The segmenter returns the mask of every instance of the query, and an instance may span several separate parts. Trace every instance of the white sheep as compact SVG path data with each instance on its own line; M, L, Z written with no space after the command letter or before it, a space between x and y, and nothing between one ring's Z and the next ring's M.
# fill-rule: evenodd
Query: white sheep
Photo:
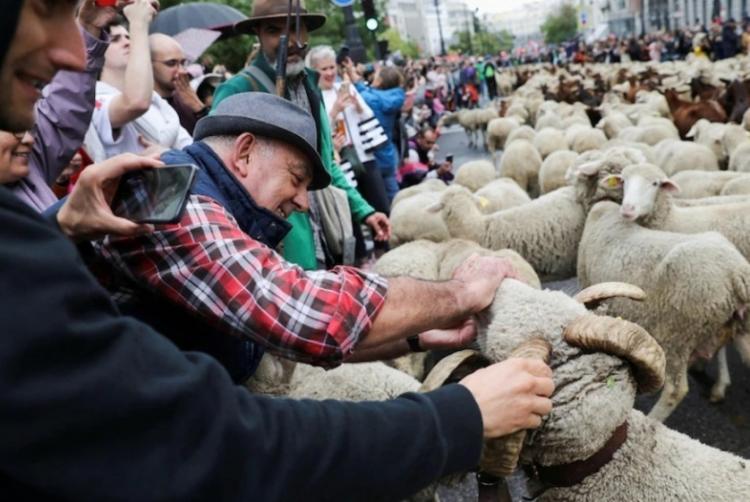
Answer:
M746 174L739 177L728 182L722 189L720 195L724 196L745 195L750 195L750 174Z
M709 358L730 339L738 333L746 333L748 326L744 313L750 304L750 264L725 237L715 232L688 235L645 228L621 218L619 206L615 202L603 201L594 206L589 213L580 243L577 268L579 283L584 287L601 282L626 281L642 288L648 297L641 303L616 299L607 305L609 312L639 324L648 330L661 345L667 357L666 383L659 400L648 415L663 422L688 392L687 369L691 356L697 354Z
M497 151L503 149L509 134L521 125L519 123L515 118L503 117L492 119L487 125L486 131L487 141L487 147L489 151L493 156L493 160Z
M500 176L513 179L518 185L529 193L533 198L539 194L538 174L542 164L542 159L536 148L527 140L520 139L512 142L508 142L501 158L499 168Z
M750 210L750 201L687 207L682 207L675 205L671 194L680 192L680 187L673 181L658 167L650 164L637 164L626 167L621 174L613 174L607 179L623 185L623 196L621 213L626 220L636 222L644 227L680 233L695 233L713 230L719 232L732 242L746 258L750 260L750 219L746 218Z
M589 127L586 128L582 128L572 137L572 141L570 143L570 149L578 153L583 153L590 150L598 150L608 141L605 135L601 130Z
M737 146L731 153L729 156L729 160L728 169L731 171L746 173L750 173L750 141L745 141Z
M448 187L442 180L431 178L427 179L424 179L418 184L399 190L391 203L391 207L397 205L400 201L419 193L431 191L443 191Z
M498 178L478 189L474 194L478 200L480 209L484 214L488 214L518 206L532 201L527 192L522 189L515 181L509 178Z
M750 493L750 466L746 460L703 444L668 428L633 409L636 392L656 388L664 374L664 357L651 336L641 328L621 320L591 314L578 302L559 292L535 290L511 279L501 284L488 314L481 317L479 342L483 352L493 361L505 360L523 343L540 338L551 345L550 363L556 385L552 411L539 428L527 434L520 453L520 463L528 477L528 490L539 502L597 502L622 500L645 501L698 501L736 502L739 494ZM595 456L604 449L614 454Z
M508 136L506 140L505 147L506 149L512 142L520 140L526 140L532 143L536 135L536 131L527 125L523 125L514 129Z
M624 128L619 133L617 138L626 141L644 143L653 146L665 139L679 139L679 134L673 128L665 127L661 125L638 125Z
M537 117L535 124L535 130L540 131L546 128L550 128L559 130L564 129L564 125L563 120L556 112L547 112L549 113L544 113Z
M484 216L476 207L469 194L452 186L442 194L440 205L434 208L441 210L442 217L451 237L471 240L488 249L513 249L526 259L540 275L564 278L575 275L575 251L582 231L585 213L582 206L576 200L574 188L570 187L560 189L521 206Z
M565 178L567 172L574 164L578 156L578 153L568 150L561 150L553 153L544 160L539 171L539 177L540 193L545 194L567 185L568 184Z
M712 150L702 144L674 139L665 139L655 145L654 150L656 158L655 163L661 167L667 174L671 175L681 171L689 170L719 171L719 166L718 161Z
M545 159L554 152L564 150L568 150L568 146L563 133L561 130L548 127L539 130L533 140L533 144L543 159Z
M493 163L486 160L475 160L464 163L457 169L454 181L454 183L465 187L473 192L497 178L497 172Z
M450 237L447 228L439 216L425 210L441 200L441 192L427 191L414 194L407 198L400 200L398 204L393 206L390 213L391 231L390 245L394 247L418 239L425 239L433 241L443 241Z
M580 155L568 174L572 186L558 189L521 206L487 215L481 214L469 194L457 187L451 187L442 194L441 203L427 210L440 210L447 229L452 237L472 240L489 249L512 249L518 252L545 278L566 278L574 276L578 244L588 210L596 201L610 199L621 200L621 189L613 189L602 185L601 180L609 174L620 172L625 166L646 160L641 151L625 148L614 148L608 152L590 151Z
M596 125L597 128L602 130L609 139L616 138L623 129L633 126L633 124L624 113L613 111L606 114Z
M698 170L684 170L671 175L671 179L680 186L681 190L675 196L682 198L695 198L710 197L722 194L722 190L730 181L743 176L743 174L729 171L717 171L713 172Z

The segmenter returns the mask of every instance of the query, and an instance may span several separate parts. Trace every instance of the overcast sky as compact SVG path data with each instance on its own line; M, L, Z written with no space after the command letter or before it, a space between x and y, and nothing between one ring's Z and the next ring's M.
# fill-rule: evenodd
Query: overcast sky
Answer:
M467 4L473 7L478 8L481 13L503 12L509 10L514 7L520 8L523 4L536 0L466 0Z

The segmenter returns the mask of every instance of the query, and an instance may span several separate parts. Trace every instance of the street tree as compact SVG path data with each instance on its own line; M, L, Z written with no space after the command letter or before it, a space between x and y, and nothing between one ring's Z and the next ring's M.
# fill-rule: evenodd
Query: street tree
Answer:
M570 4L562 4L557 11L548 15L540 28L544 36L545 43L550 44L558 44L570 39L576 35L578 26L577 13L576 8Z

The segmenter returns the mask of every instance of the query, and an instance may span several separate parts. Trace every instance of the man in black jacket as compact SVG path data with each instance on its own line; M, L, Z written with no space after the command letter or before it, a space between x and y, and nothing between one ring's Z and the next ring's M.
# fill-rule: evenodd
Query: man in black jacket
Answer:
M232 384L226 372L208 355L181 352L152 329L120 314L83 266L74 245L5 189L0 187L0 325L3 331L0 346L0 494L9 499L40 497L79 500L111 500L200 499L235 500L400 499L445 474L470 468L478 462L482 437L495 437L539 425L540 416L549 411L552 388L549 368L540 363L515 359L478 371L456 384L428 394L409 394L385 403L300 402L256 396ZM82 70L83 50L73 17L77 0L10 0L0 18L0 130L27 130L38 83L48 81L57 69ZM153 163L126 156L92 168L59 217L73 223L65 227L80 233L89 217L105 229L106 225L91 212L104 211L105 190L124 170Z

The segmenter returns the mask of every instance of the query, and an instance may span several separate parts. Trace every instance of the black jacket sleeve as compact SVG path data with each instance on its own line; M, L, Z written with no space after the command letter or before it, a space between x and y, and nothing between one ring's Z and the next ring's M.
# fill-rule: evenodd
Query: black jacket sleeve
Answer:
M4 189L0 190L0 477L0 494L21 491L76 500L356 500L396 500L416 491L442 475L471 468L478 462L481 446L482 423L476 403L464 386L452 385L425 395L409 394L385 403L358 403L296 401L258 396L233 385L221 365L200 353L183 353L147 326L120 315L106 293L86 271L73 245Z

